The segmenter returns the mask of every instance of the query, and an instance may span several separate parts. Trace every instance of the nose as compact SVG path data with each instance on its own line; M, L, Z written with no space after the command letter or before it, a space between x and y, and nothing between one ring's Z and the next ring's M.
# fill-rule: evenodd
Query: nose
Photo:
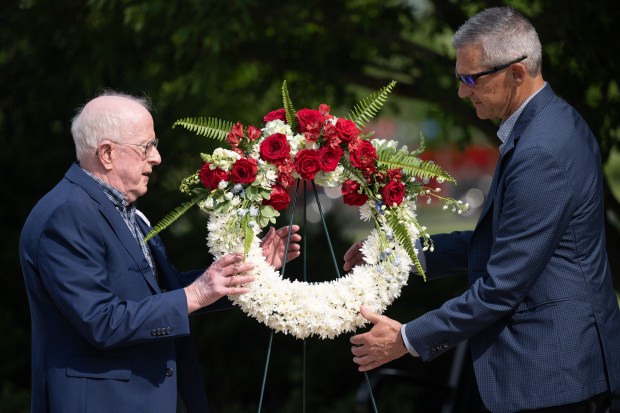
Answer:
M157 147L154 146L148 155L148 162L154 165L158 165L161 163L162 159Z
M458 84L459 84L458 89L458 94L459 98L463 99L470 96L473 92L472 88L459 81Z

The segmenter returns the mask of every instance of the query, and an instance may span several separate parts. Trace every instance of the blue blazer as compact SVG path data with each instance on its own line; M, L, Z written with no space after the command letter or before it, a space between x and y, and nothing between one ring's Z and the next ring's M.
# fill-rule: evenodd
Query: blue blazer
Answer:
M32 412L99 413L176 412L177 387L189 411L203 413L208 411L202 378L195 350L191 342L186 297L182 289L202 272L181 273L171 266L159 236L148 241L159 276L169 291L162 291L141 249L118 212L100 188L78 165L74 163L59 184L40 200L31 212L23 228L20 240L20 257L31 310L32 334ZM145 231L148 225L140 221Z
M425 254L429 278L467 272L469 289L461 295L448 301L441 307L407 323L405 330L408 340L424 360L431 360L466 339L470 339L474 368L483 403L494 413L505 413L577 402L599 393L620 388L620 313L614 291L605 248L602 168L598 144L593 134L579 114L555 94L547 84L527 105L517 121L512 134L502 151L482 213L474 230L434 236L435 252Z

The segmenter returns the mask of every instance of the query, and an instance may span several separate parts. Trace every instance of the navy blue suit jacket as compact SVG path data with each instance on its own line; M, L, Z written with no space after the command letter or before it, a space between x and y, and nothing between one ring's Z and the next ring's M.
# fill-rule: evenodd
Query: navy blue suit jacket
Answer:
M189 411L204 413L208 408L198 361L191 341L186 299L183 288L202 272L180 273L170 263L159 237L154 237L149 243L159 277L167 287L167 292L161 291L138 243L113 205L96 183L75 163L58 185L39 201L31 212L23 228L20 240L20 257L31 309L32 331L32 412L97 413L176 412L177 387ZM139 221L145 231L146 223Z
M524 108L500 157L490 190L475 230L434 236L435 252L425 254L429 278L467 272L470 289L440 307L406 324L405 330L408 340L424 360L431 360L466 339L470 339L475 373L483 402L494 413L504 413L577 402L599 393L620 388L620 314L612 283L605 247L602 177L600 153L595 137L579 114L555 94L547 84Z

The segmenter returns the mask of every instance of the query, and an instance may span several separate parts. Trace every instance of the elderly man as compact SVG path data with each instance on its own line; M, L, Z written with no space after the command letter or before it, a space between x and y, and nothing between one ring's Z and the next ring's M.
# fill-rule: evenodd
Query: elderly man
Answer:
M203 413L208 411L204 387L195 350L191 341L188 314L210 305L225 295L246 293L252 280L252 264L244 262L241 255L227 255L216 261L206 270L181 273L170 264L159 236L144 244L144 234L149 231L148 222L135 206L136 200L146 193L151 172L161 161L152 119L145 100L112 92L93 99L82 108L71 124L78 162L72 165L60 183L41 199L31 212L24 226L20 240L20 256L30 304L32 323L32 412L90 412L168 412L183 411ZM276 232L272 229L263 241L264 253L276 267L281 265L288 227ZM299 235L293 234L288 260L299 254Z
M487 200L474 230L433 236L435 251L423 254L429 278L467 272L469 289L437 309L404 324L362 309L362 315L375 324L369 332L352 337L354 360L360 371L367 371L408 353L429 361L469 338L474 369L482 401L494 413L531 412L608 412L612 392L620 387L620 313L612 284L605 246L601 159L596 139L580 115L556 95L542 77L540 40L532 24L513 8L501 7L485 10L468 20L456 33L453 40L456 51L456 76L460 82L458 95L471 101L480 119L499 118L500 157ZM359 244L346 253L345 270L359 261Z

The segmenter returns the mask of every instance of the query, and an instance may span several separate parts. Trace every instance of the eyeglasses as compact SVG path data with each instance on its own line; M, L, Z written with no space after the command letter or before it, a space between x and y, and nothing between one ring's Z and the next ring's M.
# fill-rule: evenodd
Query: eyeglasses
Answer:
M145 144L137 144L131 143L117 142L113 142L122 145L129 145L136 146L144 148L144 157L148 157L149 154L154 147L157 148L158 144L158 138L154 139L155 140L150 141Z
M475 87L476 81L479 77L495 73L512 65L513 64L520 62L527 58L527 54L520 57L505 64L498 66L494 67L490 69L473 74L468 75L456 73L456 77L464 84L470 87Z

